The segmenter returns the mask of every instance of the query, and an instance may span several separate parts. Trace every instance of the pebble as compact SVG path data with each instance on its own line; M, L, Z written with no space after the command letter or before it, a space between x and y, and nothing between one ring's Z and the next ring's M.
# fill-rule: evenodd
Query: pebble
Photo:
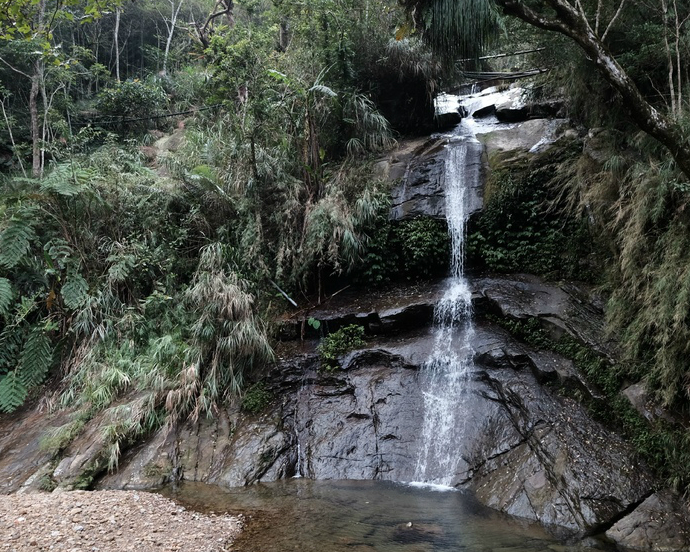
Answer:
M183 550L187 552L222 552L228 550L234 538L241 529L241 522L238 518L226 515L206 515L188 511L168 499L156 494L126 491L75 491L56 494L39 493L3 496L0 500L0 552L121 552L127 550L143 551L153 548L166 551Z

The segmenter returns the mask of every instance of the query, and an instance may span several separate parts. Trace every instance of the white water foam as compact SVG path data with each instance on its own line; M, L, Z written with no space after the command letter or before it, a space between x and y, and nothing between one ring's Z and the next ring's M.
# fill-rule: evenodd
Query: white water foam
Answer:
M446 214L451 242L451 276L443 296L436 306L434 316L434 351L421 373L424 402L424 419L420 446L414 478L417 485L451 487L457 481L462 462L462 444L464 439L467 414L464 405L467 399L467 384L473 361L472 339L474 334L472 319L471 291L464 275L464 246L467 217L467 190L476 184L479 175L478 164L467 159L470 142L476 142L471 124L464 123L459 126L450 142L445 172L446 188Z

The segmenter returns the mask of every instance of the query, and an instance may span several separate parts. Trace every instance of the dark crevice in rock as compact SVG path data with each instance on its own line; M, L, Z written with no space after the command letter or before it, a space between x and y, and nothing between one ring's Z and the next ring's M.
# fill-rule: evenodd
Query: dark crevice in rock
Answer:
M588 536L593 536L602 535L605 533L621 520L631 514L650 497L654 494L654 490L648 490L642 497L621 510L620 512L605 522L592 527L586 534ZM620 505L620 501L613 497L607 497L606 499L589 497L582 497L581 500L587 500L600 501L607 500L616 503Z

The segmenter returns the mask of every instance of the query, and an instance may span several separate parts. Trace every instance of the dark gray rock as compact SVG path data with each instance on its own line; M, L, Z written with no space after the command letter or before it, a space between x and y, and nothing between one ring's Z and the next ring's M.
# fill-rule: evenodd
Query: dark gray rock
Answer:
M444 148L445 140L437 139L429 142L415 152L414 156L408 163L405 174L401 182L391 192L391 210L390 219L399 220L421 216L429 216L435 218L444 218L445 208L445 190L444 185L446 152Z
M565 334L572 336L588 347L609 358L615 357L616 347L615 342L606 337L601 304L593 291L585 286L570 284L559 285L547 284L538 278L530 275L515 275L509 278L499 277L483 277L472 280L475 292L482 299L477 299L486 311L502 317L525 320L529 318L538 318L544 327L556 339Z
M475 119L479 119L491 116L496 114L496 106L492 104L478 109L473 112L473 116Z
M537 520L546 525L555 525L580 534L596 533L609 522L649 494L655 481L635 460L634 451L617 436L591 420L580 405L556 394L538 383L532 370L492 370L481 374L476 392L499 406L500 418L486 420L485 427L491 430L486 441L480 437L473 445L477 449L471 457L478 459L471 467L471 477L467 484L484 504L516 516ZM487 447L496 448L501 439L496 437L497 429L505 425L502 435L508 435L507 427L514 432L496 454L486 454Z
M531 119L553 118L562 116L564 109L563 101L553 100L548 101L532 102L517 101L517 102L511 101L495 106L495 114L498 120L502 122L522 122Z
M690 513L688 505L670 493L661 491L650 496L641 504L607 531L606 536L620 546L625 548L658 552L685 551L690 550Z
M400 182L391 192L392 200L390 215L391 220L402 220L422 216L436 218L445 218L445 167L449 149L458 142L451 137L443 137L431 141L418 149L408 163L407 169ZM482 145L478 142L467 142L467 151L465 169L469 173L476 173L482 169ZM469 190L467 211L469 215L481 209L483 204L480 179L467 180L478 183Z
M451 130L461 122L463 117L463 112L456 110L442 113L437 113L435 116L435 126L438 131L442 131Z
M298 396L295 415L297 435L300 443L302 475L317 479L382 479L403 481L410 480L415 460L414 452L421 421L418 415L421 398L416 381L415 367L405 363L400 357L383 351L373 352L369 351L349 358L345 365L347 369L302 390Z

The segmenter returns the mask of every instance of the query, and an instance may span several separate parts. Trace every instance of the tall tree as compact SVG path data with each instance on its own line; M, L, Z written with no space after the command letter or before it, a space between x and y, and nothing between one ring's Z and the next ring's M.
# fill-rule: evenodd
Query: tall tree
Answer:
M46 58L55 54L52 43L54 30L58 22L65 19L71 21L75 19L73 9L83 7L85 15L81 21L90 21L99 16L107 5L119 6L120 0L14 0L2 3L0 11L0 40L24 40L36 45L30 73L17 69L2 58L0 60L19 74L29 78L31 84L28 100L31 123L30 128L32 147L32 175L39 178L43 173L43 139L45 135L45 120L49 106L49 101L45 86L45 78ZM39 97L43 100L44 124L39 121Z
M166 43L164 52L162 70L164 75L167 71L167 63L174 33L177 23L180 10L185 0L169 0L168 2L170 10L170 16L166 17L163 13L159 11L166 27L167 33Z

